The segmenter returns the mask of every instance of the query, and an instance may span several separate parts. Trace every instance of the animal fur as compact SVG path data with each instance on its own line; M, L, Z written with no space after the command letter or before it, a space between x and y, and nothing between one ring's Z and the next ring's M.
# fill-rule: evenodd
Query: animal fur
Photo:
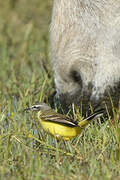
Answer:
M57 95L60 101L64 104L69 104L73 103L80 104L81 100L87 105L89 101L95 104L105 101L107 104L110 94L117 105L119 100L120 94L120 0L54 0L50 32L51 49L53 69L54 71L54 78L56 86L57 91Z

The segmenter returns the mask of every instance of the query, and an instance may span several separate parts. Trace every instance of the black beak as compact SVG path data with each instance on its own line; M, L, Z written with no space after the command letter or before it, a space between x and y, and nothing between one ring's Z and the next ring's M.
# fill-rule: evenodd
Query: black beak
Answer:
M24 109L23 112L31 111L33 109L30 107L28 107Z

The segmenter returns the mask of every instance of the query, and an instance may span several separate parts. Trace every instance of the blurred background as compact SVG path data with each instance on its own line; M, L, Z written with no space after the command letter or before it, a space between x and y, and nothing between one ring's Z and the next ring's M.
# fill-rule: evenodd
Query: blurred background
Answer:
M24 96L32 95L33 101L40 100L41 87L46 77L46 87L45 85L46 90L46 94L52 92L52 81L53 83L51 65L50 61L49 38L49 29L51 14L52 4L52 0L6 0L4 1L0 1L0 94L2 99L3 95L9 100L11 96L17 97L22 99ZM29 102L28 98L26 101Z

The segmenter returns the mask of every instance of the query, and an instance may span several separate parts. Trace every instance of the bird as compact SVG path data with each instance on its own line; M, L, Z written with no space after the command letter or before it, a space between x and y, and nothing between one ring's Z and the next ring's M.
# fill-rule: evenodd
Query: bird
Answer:
M97 119L103 115L104 111L104 109L101 109L95 112L86 118L81 121L73 120L73 119L68 117L65 115L58 113L47 104L45 103L39 103L41 104L34 105L23 110L26 111L34 111L38 112L38 118L39 122L44 130L51 135L57 139L59 139L61 138L65 140L66 141L70 140L75 137L79 135L91 121Z

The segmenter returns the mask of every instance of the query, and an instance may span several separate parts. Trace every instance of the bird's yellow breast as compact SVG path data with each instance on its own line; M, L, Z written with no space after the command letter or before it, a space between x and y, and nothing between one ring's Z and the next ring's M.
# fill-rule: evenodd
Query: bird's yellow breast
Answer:
M42 120L39 118L39 121L42 127L45 131L53 136L55 136L57 138L61 138L61 137L65 140L69 140L81 133L82 129L78 126L79 127L71 127L56 123L52 122L50 122Z

